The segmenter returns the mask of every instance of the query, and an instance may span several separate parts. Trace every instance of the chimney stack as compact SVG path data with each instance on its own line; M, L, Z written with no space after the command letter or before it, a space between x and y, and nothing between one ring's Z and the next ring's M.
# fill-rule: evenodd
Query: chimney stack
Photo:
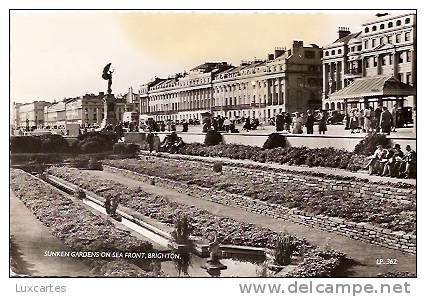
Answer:
M340 39L347 36L351 33L348 27L339 27L338 30L338 38Z

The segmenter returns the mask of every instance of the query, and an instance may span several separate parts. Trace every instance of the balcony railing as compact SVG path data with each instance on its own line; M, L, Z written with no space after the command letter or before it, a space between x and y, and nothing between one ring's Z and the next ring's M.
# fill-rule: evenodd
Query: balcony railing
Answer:
M355 68L351 69L347 69L347 72L346 70L345 74L356 75L361 75L362 73L362 69L360 68Z

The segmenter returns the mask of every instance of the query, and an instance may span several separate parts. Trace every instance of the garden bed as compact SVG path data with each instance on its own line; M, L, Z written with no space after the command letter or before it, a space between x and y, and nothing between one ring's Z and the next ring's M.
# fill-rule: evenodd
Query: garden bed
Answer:
M20 170L12 169L10 185L17 198L19 198L49 230L53 235L61 240L74 251L147 252L152 251L152 246L149 242L140 240L134 237L129 232L117 228L108 220L96 215L79 202L75 202L67 195L34 177ZM88 263L94 273L99 275L108 276L150 276L152 275L136 265L125 260L103 260L92 258L83 260Z
M51 167L48 172L54 175L103 197L112 197L116 195L120 195L122 205L133 209L144 215L152 218L171 226L175 224L176 218L181 214L188 214L193 228L193 235L207 239L208 236L216 232L219 239L222 244L242 245L267 248L273 248L273 244L274 240L279 234L268 229L259 227L253 224L242 223L226 217L220 217L195 207L169 201L161 196L150 194L145 192L140 188L132 188L111 180L105 181L101 181L90 173L72 168L62 167ZM297 252L300 257L302 252L305 261L318 261L318 267L322 267L316 272L311 272L317 276L329 276L332 272L339 264L343 254L332 251L323 251L304 240L298 240L297 245ZM336 258L335 266L325 269L319 264L327 258ZM301 271L306 271L301 268Z
M360 182L350 189L352 183L339 183L332 179L316 178L311 178L298 174L282 174L270 173L259 170L246 170L226 165L222 173L213 172L212 166L196 162L158 158L147 160L138 160L134 159L105 161L104 164L154 177L165 178L190 185L195 185L200 187L247 197L264 202L271 205L278 205L291 209L297 209L315 215L321 215L349 220L355 223L370 223L379 227L388 229L392 231L401 231L415 234L416 228L416 208L415 195L408 195L406 199L397 200L387 199L384 194L380 192L375 195L368 195L370 187L381 189L375 185ZM383 192L392 193L391 187L384 187ZM397 193L403 189L393 189Z

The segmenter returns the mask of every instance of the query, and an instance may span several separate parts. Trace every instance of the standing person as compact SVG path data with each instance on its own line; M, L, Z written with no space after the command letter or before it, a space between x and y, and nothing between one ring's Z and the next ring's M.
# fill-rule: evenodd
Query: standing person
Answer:
M285 120L284 116L282 114L278 114L276 117L275 125L276 127L276 131L279 132L280 132L284 130Z
M184 119L182 125L182 132L188 132L189 125L187 121Z
M365 132L364 125L364 120L365 122L364 115L364 110L360 110L359 112L358 110L357 116L358 114L358 119L359 123L358 132L358 134L360 130L363 132Z
M228 133L230 129L231 121L227 118L229 117L225 117L225 119L223 123L225 131Z
M395 104L391 110L392 120L392 132L396 132L397 122L397 105Z
M149 130L146 140L147 138L147 142L149 147L150 154L153 151L154 147L154 135L151 130L150 128Z
M374 115L375 121L375 126L376 132L380 132L380 121L381 117L382 109L381 105L377 105L379 106L375 109Z
M371 125L371 107L366 107L364 111L364 124L363 129L366 133L370 133Z
M306 126L307 130L307 134L313 134L315 118L310 109L309 111L308 109L307 113Z
M299 134L303 133L302 127L303 125L303 118L301 117L299 112L296 112L293 121L293 134Z
M324 134L325 136L325 132L327 131L326 120L327 122L327 116L326 111L323 111L318 114L318 118L317 118L319 122L319 134Z
M250 119L248 116L246 119L245 117L243 128L244 129L248 131L252 128L251 127Z
M290 132L291 122L292 124L292 118L289 112L286 112L284 117L285 129L288 132Z
M160 150L161 142L159 137L156 133L154 134L153 147L154 151L159 152Z
M223 131L224 129L224 118L219 115L218 116L218 121L217 119L218 123L218 129L219 131Z
M383 112L381 113L380 120L380 127L383 133L388 133L386 134L390 135L392 123L392 116L390 112L388 110L386 106L383 106Z
M351 133L355 133L354 130L358 128L359 124L358 120L357 115L356 109L352 109L350 113L350 125Z

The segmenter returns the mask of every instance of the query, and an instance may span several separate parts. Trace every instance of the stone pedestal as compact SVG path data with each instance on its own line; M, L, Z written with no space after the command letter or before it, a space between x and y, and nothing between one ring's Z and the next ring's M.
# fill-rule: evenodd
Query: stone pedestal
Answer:
M116 112L116 105L115 98L113 94L108 94L103 98L104 106L104 117L101 124L101 128L104 128L108 126L108 125L112 125L112 127L116 127L114 126L117 125Z

